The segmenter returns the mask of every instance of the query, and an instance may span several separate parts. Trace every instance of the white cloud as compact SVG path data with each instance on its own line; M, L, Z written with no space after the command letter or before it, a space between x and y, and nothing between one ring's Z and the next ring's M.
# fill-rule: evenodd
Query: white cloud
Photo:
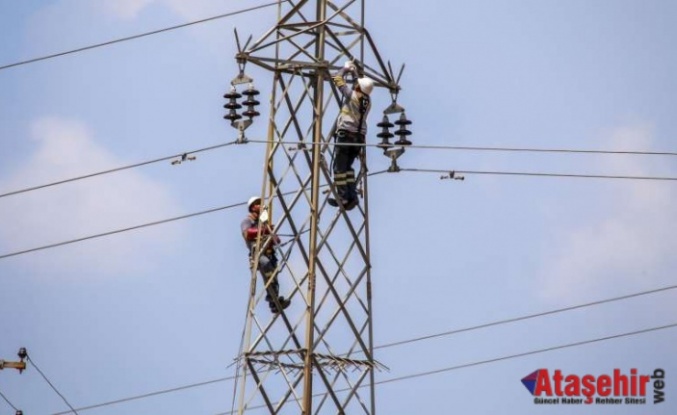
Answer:
M155 2L157 0L104 0L103 5L104 9L117 17L128 20L136 18L139 13L145 8Z
M191 1L177 0L160 0L168 6L172 11L185 18L191 20L208 17L216 13L224 13L223 2L216 2L209 0L195 0Z
M594 221L582 217L575 227L556 231L552 236L557 241L555 253L545 255L548 263L544 265L542 294L548 299L559 300L570 297L577 292L587 292L612 284L627 283L637 287L644 286L664 276L670 269L670 262L675 260L674 249L677 243L677 192L671 182L637 181L615 182L607 194L601 195L602 202L597 208L605 213L602 219ZM653 149L651 128L644 126L617 129L613 132L608 147L619 149ZM651 176L655 160L636 156L612 156L599 168L603 171L609 171L627 175Z
M128 0L121 1L116 0L106 0L105 6L99 9L106 15L117 19L128 20L136 19L143 11L152 6L164 8L179 17L179 22L190 22L251 6L246 4L239 7L235 3L216 0ZM235 44L230 30L224 36L223 25L215 24L207 24L186 32L189 36L194 38L215 56L223 56L224 46L234 48ZM232 23L243 22L239 19L230 21Z
M222 7L224 2L216 2L212 0L193 0L189 1L183 0L105 0L103 3L104 10L119 18L128 20L136 18L144 9L154 4L160 4L168 8L173 12L185 19L190 20L207 17L210 13L223 12ZM220 6L221 10L215 10Z
M165 187L136 170L126 170L119 172L7 197L0 202L0 245L4 252L11 252L136 225L176 215L180 209ZM180 225L167 225L115 235L26 255L24 264L40 274L69 274L81 268L98 275L110 275L154 268L153 263L172 250L181 231ZM129 163L118 159L94 141L91 132L80 122L58 118L44 118L32 123L32 135L37 144L35 153L6 179L0 179L0 189L7 191L55 181L112 168Z

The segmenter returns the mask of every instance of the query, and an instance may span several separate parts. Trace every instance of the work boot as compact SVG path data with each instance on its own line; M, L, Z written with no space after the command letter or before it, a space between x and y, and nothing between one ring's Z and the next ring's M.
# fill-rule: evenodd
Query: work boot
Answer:
M340 197L338 202L335 198L328 198L327 201L328 204L333 207L338 207L339 205L339 201L341 206L345 206L347 202L345 199L341 198Z
M340 205L345 205L349 189L345 181L345 173L338 173L334 172L335 182L335 187L337 198L335 199L331 197L327 198L327 203L333 207L337 207Z
M340 201L341 206L346 210L351 210L357 206L359 202L357 197L353 197L355 198L350 198L346 199L342 198L339 199ZM328 204L334 207L338 207L340 205L339 204L336 199L330 198L328 198L327 201Z
M351 210L356 207L359 203L359 201L357 197L353 197L355 198L350 199L343 204L344 209L349 210Z
M280 296L278 299L278 301L280 305L282 310L283 310L289 307L291 303L291 301L290 299L286 299L284 296Z
M291 303L291 300L287 299L286 300L284 296L280 296L279 298L278 296L278 301L282 311L287 308L288 308ZM269 304L271 312L275 314L279 313L280 311L275 303L271 301Z
M347 172L348 178L348 183L342 197L346 201L344 201L343 205L346 210L351 210L358 205L358 197L354 175L354 171L352 169Z

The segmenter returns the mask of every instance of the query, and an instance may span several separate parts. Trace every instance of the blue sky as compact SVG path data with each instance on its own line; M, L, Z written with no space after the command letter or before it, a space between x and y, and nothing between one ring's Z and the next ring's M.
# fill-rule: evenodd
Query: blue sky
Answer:
M369 180L376 345L672 285L677 264L677 187L673 182L466 175L466 181L444 181L434 174L379 175ZM529 1L430 1L422 5L393 0L386 5L368 1L366 23L382 54L395 63L407 62L400 102L408 109L416 144L661 151L675 151L677 100L676 3L667 0ZM228 366L238 351L248 290L247 255L238 231L243 210L233 209L182 221L0 260L0 359L11 359L22 345L76 408L144 393L230 376ZM223 121L222 95L236 72L233 28L256 37L275 24L274 7L154 36L0 71L0 193L233 140L236 133ZM255 143L199 154L197 161L179 166L163 163L0 199L0 250L2 254L243 201L260 190L264 147ZM658 406L547 408L552 413L675 413L677 330L671 329L385 384L376 388L379 413L541 413L519 380L539 368L561 369L567 373L602 374L615 369L666 370L668 401ZM391 369L376 376L381 380L674 323L676 293L667 292L513 324L379 350L375 357ZM262 4L247 1L107 0L0 1L0 61L2 65ZM461 152L413 149L400 158L401 167L444 169L657 176L677 176L675 157ZM89 411L93 414L216 414L230 410L232 382L220 383ZM52 414L67 409L33 369L22 374L0 371L0 391L27 414ZM271 91L270 73L251 71L264 97ZM389 162L371 148L370 170L384 170ZM387 92L376 90L373 120L388 102ZM249 130L250 137L264 137L265 123L260 121ZM13 412L0 400L0 414Z

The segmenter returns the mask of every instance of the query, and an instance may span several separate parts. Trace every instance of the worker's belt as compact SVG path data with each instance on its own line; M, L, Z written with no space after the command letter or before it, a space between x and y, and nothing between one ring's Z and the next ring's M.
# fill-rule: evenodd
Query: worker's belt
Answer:
M267 256L271 256L275 254L275 250L272 248L266 248L261 251L261 254ZM254 244L250 250L250 254L249 255L250 257L254 257L256 248Z

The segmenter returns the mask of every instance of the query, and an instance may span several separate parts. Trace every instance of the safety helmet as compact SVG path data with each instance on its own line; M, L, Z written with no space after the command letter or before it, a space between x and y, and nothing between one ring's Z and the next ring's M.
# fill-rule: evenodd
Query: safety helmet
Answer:
M257 202L261 203L261 198L257 196L252 196L248 201L248 208L251 212L252 205L253 205Z
M359 86L361 91L368 95L372 92L374 85L374 81L371 79L367 77L362 77L357 80Z

